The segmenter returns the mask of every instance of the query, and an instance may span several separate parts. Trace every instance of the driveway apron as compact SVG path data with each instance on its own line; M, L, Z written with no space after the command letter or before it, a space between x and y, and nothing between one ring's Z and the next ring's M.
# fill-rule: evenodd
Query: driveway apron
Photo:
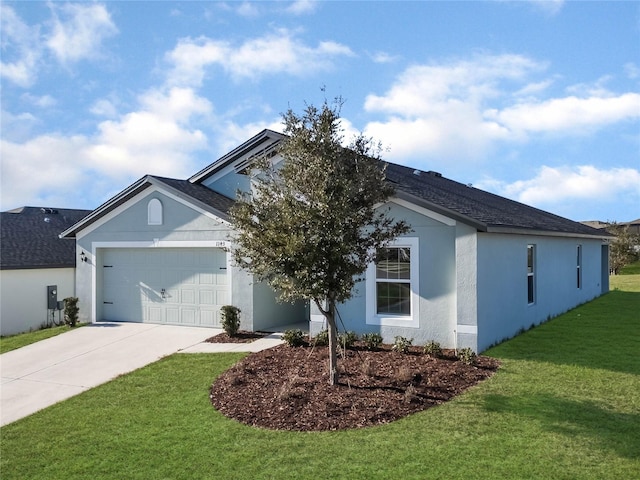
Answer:
M105 323L92 324L0 355L0 425L5 425L108 381L120 375L138 369L163 357L194 346L222 331L218 329L134 323Z

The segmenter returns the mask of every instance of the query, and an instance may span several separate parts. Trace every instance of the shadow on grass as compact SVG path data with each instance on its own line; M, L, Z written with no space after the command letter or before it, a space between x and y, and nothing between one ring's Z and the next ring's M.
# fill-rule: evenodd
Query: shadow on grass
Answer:
M632 459L640 459L640 414L614 412L592 401L576 401L557 397L550 395L536 395L524 397L513 397L501 395L486 395L484 399L484 409L488 412L505 413L512 414L535 421L545 430L575 438L585 439L597 445L600 449L613 451L619 456Z
M488 350L484 353L497 358L546 362L563 365L575 365L583 367L640 375L640 356L637 352L640 341L640 292L630 292L616 290L576 308L509 341Z

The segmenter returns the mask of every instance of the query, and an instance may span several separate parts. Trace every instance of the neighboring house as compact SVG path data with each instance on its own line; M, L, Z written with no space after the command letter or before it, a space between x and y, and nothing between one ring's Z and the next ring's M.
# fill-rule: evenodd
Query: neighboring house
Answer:
M58 320L59 312L48 308L51 292L52 301L62 300L75 294L75 281L76 251L74 242L60 238L59 234L92 212L88 210L56 209L35 207L25 207L0 213L0 334L4 336L39 328L50 322L52 313ZM48 291L48 287L56 286L55 293Z
M388 163L387 178L396 188L396 195L384 206L394 218L407 220L414 230L385 249L385 260L369 267L352 300L338 307L343 326L358 333L380 332L388 343L397 335L413 338L416 345L435 339L444 347L467 346L478 351L608 291L608 234L572 221L445 178L440 175ZM257 155L270 155L277 162L277 146L284 136L266 129L185 181L146 175L62 234L76 240L78 251L86 254L90 261L77 265L77 289L83 321L113 320L210 326L220 326L219 312L221 305L232 304L241 309L242 329L267 330L279 325L305 321L313 334L323 328L323 318L305 302L278 304L274 291L234 265L227 250L233 229L227 214L237 191L251 189L250 164Z

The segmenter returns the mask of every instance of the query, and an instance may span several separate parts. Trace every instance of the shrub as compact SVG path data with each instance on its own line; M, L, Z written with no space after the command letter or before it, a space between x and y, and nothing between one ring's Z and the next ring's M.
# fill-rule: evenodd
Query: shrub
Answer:
M372 332L370 333L366 333L362 335L362 339L366 346L370 350L374 350L378 348L382 344L383 338L379 333Z
M352 331L348 331L340 334L338 336L339 345L346 349L352 347L358 339L358 337L356 333Z
M462 362L468 365L472 365L475 362L476 358L476 354L472 349L467 347L468 348L463 348L458 351L458 359Z
M325 329L321 331L314 337L314 339L315 345L320 346L327 346L329 342L329 338L328 331L329 330Z
M222 327L226 333L230 336L234 336L238 333L240 326L240 314L241 310L234 306L230 305L226 305L221 307L221 321Z
M435 341L430 341L425 344L424 349L424 353L432 357L436 358L440 358L442 355L442 349L439 342Z
M410 345L412 345L413 339L408 339L402 336L394 336L394 342L392 346L392 350L403 353L408 353Z
M298 347L304 345L304 333L299 329L290 329L285 331L283 335L283 339L287 344L288 346L293 347Z
M79 308L78 305L79 299L76 297L69 297L64 299L65 306L64 309L64 319L65 323L71 327L75 327L77 325L78 321Z

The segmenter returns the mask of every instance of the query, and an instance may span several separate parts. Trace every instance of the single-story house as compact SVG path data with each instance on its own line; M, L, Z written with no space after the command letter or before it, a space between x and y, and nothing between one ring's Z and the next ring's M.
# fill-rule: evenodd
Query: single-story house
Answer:
M40 328L51 321L51 314L57 320L60 314L57 302L75 295L75 283L76 249L73 243L59 237L60 233L89 214L91 210L60 209L33 207L23 207L0 213L0 334L4 336Z
M387 342L399 335L414 339L416 345L435 339L444 347L467 346L478 351L608 291L608 234L587 226L443 177L439 174L388 163L386 179L396 187L396 194L385 206L393 217L408 221L413 231L397 240L384 251L384 260L370 266L352 299L338 307L343 326L358 333L379 332ZM83 321L130 321L219 327L221 306L229 303L241 309L242 329L267 330L279 325L304 321L312 334L323 328L323 317L305 302L279 304L273 290L233 264L228 249L233 228L227 215L238 190L246 191L252 187L247 168L257 155L270 155L277 161L277 149L284 136L266 129L186 180L145 176L96 209L61 235L76 240L77 255L85 255L90 260L78 265L76 291Z

